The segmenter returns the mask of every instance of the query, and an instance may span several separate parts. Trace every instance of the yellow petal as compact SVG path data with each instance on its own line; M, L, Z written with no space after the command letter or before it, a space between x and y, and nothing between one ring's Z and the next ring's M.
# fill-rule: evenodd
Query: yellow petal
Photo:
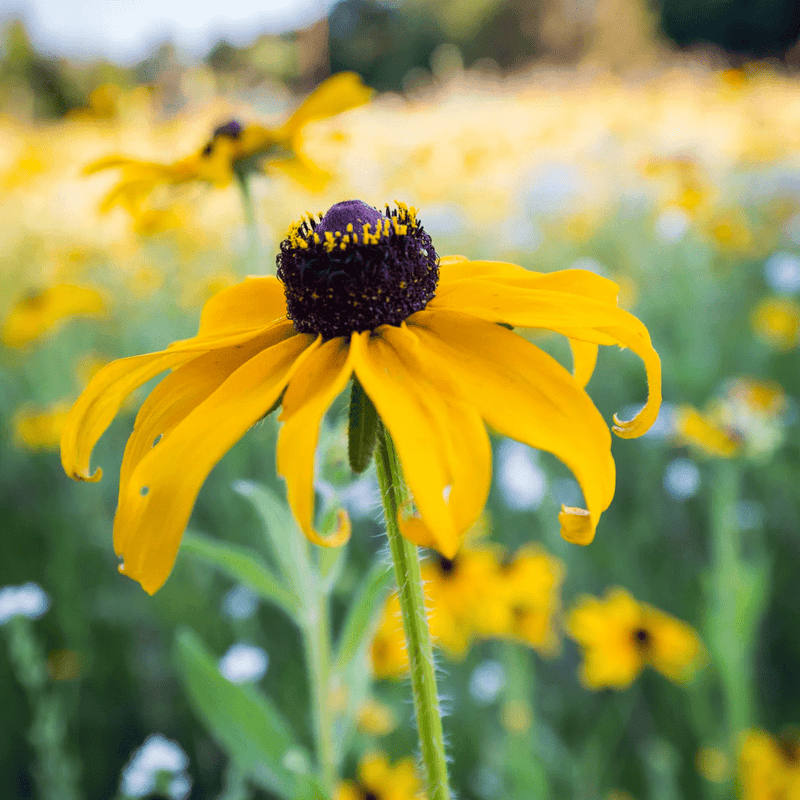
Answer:
M137 416L133 431L126 445L120 473L120 495L124 492L132 471L140 461L155 445L156 437L160 446L175 427L202 402L210 396L233 372L258 353L290 336L294 330L292 324L288 322L283 326L244 345L218 349L197 356L165 377L153 390L143 404Z
M556 331L574 340L606 345L615 344L627 347L642 358L647 372L649 394L647 403L633 420L623 421L615 416L615 432L625 439L645 433L656 419L661 401L661 369L660 360L651 343L648 331L641 321L608 300L616 284L587 271L570 270L566 276L562 273L541 274L531 273L523 279L489 279L482 277L451 283L431 301L428 308L451 308L487 320L522 327L539 328ZM573 285L576 293L538 286ZM597 287L599 300L585 294L592 287Z
M364 333L353 336L354 370L393 439L406 479L419 513L419 518L401 514L399 522L403 535L419 544L433 546L448 558L454 557L460 538L478 519L487 499L491 475L491 451L487 434L479 413L462 391L461 387L428 351L426 345L407 327L382 326L372 335Z
M740 443L712 419L688 405L683 405L676 410L675 417L676 430L685 443L699 448L708 455L729 458L735 456L741 447Z
M408 319L409 328L418 334L422 349L436 357L439 369L449 371L461 386L464 394L474 404L486 423L502 434L554 454L572 470L583 492L588 511L571 509L561 513L562 534L568 541L590 542L601 513L608 507L614 494L615 466L610 450L611 438L608 428L589 397L570 374L550 356L518 335L501 327L454 310L419 311Z
M182 535L201 485L214 465L277 400L295 369L302 364L305 354L314 352L315 344L310 336L300 334L291 337L259 353L230 375L224 383L171 430L168 435L139 461L121 493L114 524L114 546L123 563L119 570L139 582L148 593L154 593L164 582L172 569Z
M573 359L573 375L580 386L584 389L591 378L595 368L598 355L598 344L570 339L570 343Z
M97 372L71 409L63 428L61 442L62 465L67 475L78 480L94 482L102 478L102 470L90 471L90 457L93 448L118 412L122 403L130 393L161 372L180 365L192 359L195 354L182 352L172 353L164 351L117 360L107 365Z
M101 294L90 287L68 284L57 284L23 298L17 302L3 323L0 339L9 347L19 347L37 339L60 321L69 317L80 315L97 315L104 311L105 303Z
M245 281L222 290L209 299L204 306L201 313L198 337L211 336L240 332L263 328L287 314L283 284L273 276L266 277L248 277Z
M284 424L280 431L277 448L277 470L287 481L287 500L299 525L309 540L318 545L336 547L347 541L350 531L347 516L341 516L338 528L328 537L321 536L314 527L314 462L321 421L333 401L344 389L352 374L348 343L341 336L322 344L306 358L289 383L282 402L282 412L279 418Z
M280 132L286 136L293 136L311 122L328 118L367 103L373 95L373 90L363 84L360 76L353 72L341 72L329 77L310 93L282 127Z
M323 190L333 177L331 173L321 167L312 160L300 153L296 153L288 158L272 160L267 165L269 170L276 170L286 175L311 193L317 193Z

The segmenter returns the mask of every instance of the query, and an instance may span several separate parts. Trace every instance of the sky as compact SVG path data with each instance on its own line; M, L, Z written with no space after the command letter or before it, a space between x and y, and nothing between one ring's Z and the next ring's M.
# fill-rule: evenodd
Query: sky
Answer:
M169 37L182 49L193 55L204 55L221 37L237 45L247 44L263 32L277 33L308 24L321 17L333 0L0 0L0 17L18 16L25 20L34 43L43 52L53 55L93 57L102 56L124 64L134 63L147 55L153 45Z

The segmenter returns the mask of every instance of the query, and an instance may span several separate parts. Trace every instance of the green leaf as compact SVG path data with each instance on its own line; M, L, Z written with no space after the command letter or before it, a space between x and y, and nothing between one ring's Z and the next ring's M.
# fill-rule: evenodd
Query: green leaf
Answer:
M324 800L325 796L315 778L307 773L311 763L305 750L298 745L290 728L270 699L253 687L233 684L221 675L214 660L194 631L185 628L177 634L174 649L174 661L193 707L213 737L251 780L261 787L288 800Z
M264 524L267 540L276 563L296 594L300 597L307 596L312 589L316 593L317 583L316 575L310 560L308 542L296 524L286 503L268 488L250 481L236 481L233 487L235 491L250 502Z
M257 554L248 548L219 541L197 534L186 534L181 545L182 550L216 567L237 582L245 584L266 601L276 604L294 618L299 610L299 599L273 573L271 569L259 558Z
M372 568L363 582L353 603L349 609L338 644L336 658L336 668L340 673L344 672L351 661L373 633L377 616L385 599L387 591L393 577L393 573L387 564L379 561Z

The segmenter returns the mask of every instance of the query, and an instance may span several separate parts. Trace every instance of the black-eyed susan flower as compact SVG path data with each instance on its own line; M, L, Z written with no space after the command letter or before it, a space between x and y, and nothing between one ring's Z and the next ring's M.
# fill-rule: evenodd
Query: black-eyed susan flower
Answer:
M800 739L796 730L790 731L779 737L774 738L762 730L749 730L741 737L738 765L738 779L742 800L800 800Z
M644 324L616 305L616 284L592 273L573 270L540 275L507 263L439 257L414 211L402 205L383 214L357 200L334 205L325 215L293 224L278 256L278 277L252 278L219 293L203 307L198 335L157 352L113 362L96 375L73 407L62 436L62 461L67 474L79 480L98 481L102 472L90 469L91 451L128 393L165 370L172 370L143 404L124 455L114 537L124 570L152 593L161 586L171 570L193 503L206 475L227 450L280 401L282 426L277 447L278 470L286 479L288 501L303 531L315 543L339 545L349 536L346 524L326 539L314 527L314 456L321 420L334 399L354 379L354 397L368 400L393 440L413 502L402 506L397 522L404 537L453 559L463 534L479 519L489 492L492 456L486 425L527 444L553 453L572 469L583 491L585 507L560 510L561 534L569 541L588 544L614 493L615 473L609 428L582 387L592 372L599 344L627 346L644 360L649 379L649 400L631 422L615 419L618 436L633 437L650 428L660 405L660 363ZM576 378L547 354L508 327L544 328L564 333L573 345Z
M496 581L496 595L506 609L506 619L504 627L493 633L500 637L518 640L546 654L552 654L558 644L555 621L560 610L560 589L565 569L560 561L533 544L520 549L512 558L500 564L498 577Z
M405 758L392 765L383 753L374 753L366 756L360 760L358 770L358 781L346 781L340 785L335 795L335 800L424 800L424 792L417 776L413 759Z
M209 141L192 155L169 164L140 160L123 156L109 156L87 166L84 173L91 174L109 169L121 169L121 179L102 202L100 210L104 212L121 205L136 218L149 213L144 204L157 187L199 182L222 188L230 184L235 176L258 170L264 162L271 168L282 172L311 191L319 191L332 177L303 152L303 130L309 123L334 116L368 102L372 94L356 73L344 72L332 76L317 87L284 123L272 129L255 124L244 125L236 120L230 120L215 129Z
M685 623L647 604L638 602L624 589L616 588L608 591L602 600L588 596L581 598L568 615L566 627L569 634L582 647L584 658L579 677L584 686L591 689L615 688L620 689L628 687L648 664L670 680L681 683L690 679L702 661L704 649L695 631Z
M0 338L4 344L10 347L18 348L38 339L51 330L60 322L72 317L98 315L105 311L105 303L101 294L93 288L69 284L56 284L40 291L28 294L16 303L4 321L0 333Z

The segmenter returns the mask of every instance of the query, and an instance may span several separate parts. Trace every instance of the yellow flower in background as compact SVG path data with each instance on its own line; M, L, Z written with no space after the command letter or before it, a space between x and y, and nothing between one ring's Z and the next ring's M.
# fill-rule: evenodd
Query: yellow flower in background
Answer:
M683 443L696 447L709 456L730 457L734 456L739 452L740 442L730 432L722 427L718 421L688 405L683 405L676 410L675 417L676 430Z
M704 649L695 631L685 623L644 603L639 603L623 589L616 588L608 591L603 599L588 597L581 598L569 613L566 626L569 634L582 647L584 659L580 674L581 683L589 689L615 688L624 690L633 682L648 664L670 680L680 683L689 681L702 661Z
M800 739L794 730L776 739L761 730L750 730L743 735L740 746L738 766L738 779L742 800L800 800Z
M370 698L359 708L357 716L357 725L360 730L376 738L384 737L396 729L398 725L398 720L397 716L392 708L379 702L374 698Z
M13 420L13 428L15 441L18 445L34 451L57 451L60 445L61 433L71 405L68 401L59 401L44 409L24 408L18 411Z
M424 793L416 772L414 759L409 758L403 759L392 765L383 753L375 753L366 756L360 760L358 770L358 781L347 781L340 785L335 795L335 800L424 800Z
M677 409L675 418L676 430L683 443L697 448L708 456L729 458L742 454L756 461L763 461L769 458L784 442L788 400L781 386L774 381L766 382L744 377L739 377L726 382L720 395L711 401L706 412L702 413L687 405Z
M537 546L525 546L512 558L505 560L496 548L463 546L451 560L441 556L428 557L422 564L422 576L429 605L429 624L434 645L444 651L451 660L462 660L475 640L490 638L508 638L518 640L548 655L555 650L557 643L554 620L560 606L559 593L563 572L562 564ZM376 678L396 680L407 676L408 664L397 592L388 597L371 649L373 672Z
M707 746L699 749L696 755L695 761L698 772L702 777L709 781L716 783L724 783L729 777L731 769L730 760L724 751L716 747L711 746Z
M370 649L370 658L373 676L377 679L396 680L401 680L408 674L409 664L402 624L399 599L396 592L392 592L387 599L379 624L372 641ZM433 599L428 597L431 607L435 607Z
M381 213L359 201L347 201L292 227L278 257L278 277L251 278L219 293L203 308L198 335L157 352L113 362L98 373L72 408L62 439L62 462L68 476L94 482L103 474L90 468L91 451L129 393L169 368L173 372L154 389L140 411L123 459L114 535L115 549L124 561L121 569L153 593L163 584L171 570L196 496L209 471L245 432L280 401L282 426L277 447L278 472L287 480L287 499L302 530L315 544L340 545L350 536L347 523L326 539L314 527L314 458L321 419L354 375L393 439L414 504L403 508L397 522L404 537L452 559L463 535L482 514L491 481L491 451L486 425L531 446L553 453L572 469L582 489L586 508L561 508L561 534L569 541L587 545L614 494L615 472L609 428L582 387L591 374L598 345L624 345L642 357L648 374L649 400L631 422L615 418L617 434L628 439L645 432L656 418L661 398L660 362L642 322L616 305L617 285L595 274L574 269L543 275L506 263L438 257L414 210L404 206ZM551 357L504 325L557 330L571 339L579 381Z
M780 351L788 351L797 346L800 333L800 306L796 301L784 298L765 298L756 306L751 316L751 325L754 332L758 337Z
M102 201L101 211L105 212L120 205L136 218L150 211L144 204L157 187L203 182L218 188L226 187L236 175L260 170L261 161L266 161L271 169L279 170L312 192L321 190L332 176L303 154L304 128L310 123L331 117L367 103L373 91L364 85L357 73L343 72L332 76L319 85L283 124L272 129L255 124L244 125L233 119L216 128L209 142L194 154L170 164L139 160L123 156L109 156L86 166L85 173L90 175L109 169L121 169L121 180ZM159 231L166 220L159 217L140 227L146 233L154 221Z
M545 654L551 654L557 649L558 641L554 622L560 608L560 588L564 573L564 568L560 561L534 545L528 545L517 552L512 560L501 564L497 586L504 605L508 610L508 622L505 630L498 631L497 635L519 640Z
M747 251L752 246L754 239L753 234L744 215L739 210L733 210L728 212L715 215L708 224L709 234L721 249L737 252Z
M61 321L71 317L102 314L105 309L105 303L101 294L90 287L68 284L58 284L27 296L18 301L4 321L0 334L3 343L10 347L18 348L38 339Z

